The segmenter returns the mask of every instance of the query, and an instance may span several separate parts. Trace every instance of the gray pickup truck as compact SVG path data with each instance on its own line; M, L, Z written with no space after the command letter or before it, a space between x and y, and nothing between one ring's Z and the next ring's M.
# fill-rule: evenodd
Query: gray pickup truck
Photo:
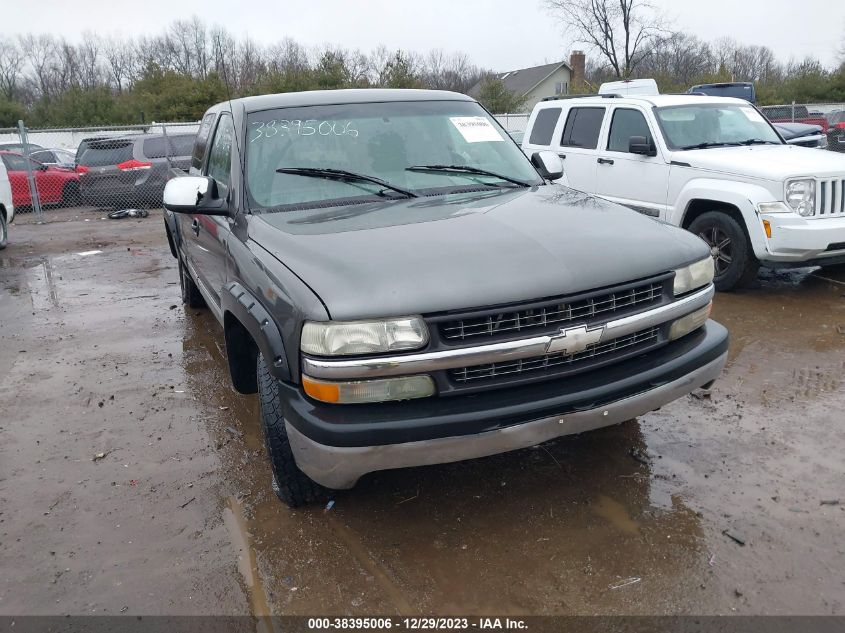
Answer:
M196 139L190 174L170 181L164 193L166 233L180 270L183 301L192 308L207 305L222 325L232 382L239 393L257 393L277 495L291 506L305 504L328 489L351 488L365 472L456 461L504 452L632 419L715 381L727 359L728 333L708 317L714 292L712 257L700 238L627 209L549 182L562 174L558 156L542 151L528 159L489 113L470 97L450 92L407 90L338 90L259 96L223 102L206 112Z

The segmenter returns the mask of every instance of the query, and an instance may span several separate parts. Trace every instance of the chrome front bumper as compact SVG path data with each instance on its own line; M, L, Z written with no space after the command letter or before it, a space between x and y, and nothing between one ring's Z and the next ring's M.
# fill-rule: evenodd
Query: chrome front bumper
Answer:
M347 489L352 487L363 474L383 470L446 463L482 457L533 446L561 436L575 434L623 422L661 407L716 379L726 363L727 352L681 378L601 407L536 420L481 433L378 446L337 447L320 444L307 437L286 421L286 429L297 465L315 482L333 489Z
M387 357L377 357L348 360L325 359L303 356L302 361L302 373L313 378L329 380L346 380L408 375L431 372L461 367L536 357L546 354L554 337L547 335L505 342L432 352L410 353ZM715 291L713 285L708 286L673 302L648 310L607 322L603 327L599 344L652 327L662 325L687 315L705 306L713 299Z

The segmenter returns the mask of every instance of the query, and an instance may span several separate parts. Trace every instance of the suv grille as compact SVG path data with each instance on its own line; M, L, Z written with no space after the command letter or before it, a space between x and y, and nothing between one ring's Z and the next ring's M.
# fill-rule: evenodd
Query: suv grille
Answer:
M490 337L502 334L545 329L569 322L590 320L597 316L605 315L609 318L614 313L642 307L661 301L663 290L663 279L659 281L653 280L634 286L567 302L556 302L525 309L508 311L445 321L438 324L442 339L449 341L458 341L478 337Z
M816 211L818 216L838 216L845 215L845 179L827 179L819 181L819 190L816 200Z
M660 327L653 327L633 334L595 345L582 352L572 355L561 353L548 354L533 358L452 369L447 373L454 382L464 385L472 382L503 377L513 377L526 374L535 375L539 373L559 373L562 368L584 370L586 365L594 365L606 360L617 360L634 352L639 352L654 345L658 340Z

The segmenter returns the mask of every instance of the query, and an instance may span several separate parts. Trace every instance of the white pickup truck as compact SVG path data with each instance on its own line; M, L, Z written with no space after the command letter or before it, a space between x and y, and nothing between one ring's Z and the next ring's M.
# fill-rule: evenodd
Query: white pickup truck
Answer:
M845 155L788 145L754 106L741 99L689 95L603 96L551 99L538 103L531 114L521 147L527 154L548 149L560 154L564 164L563 185L610 200L696 233L708 243L715 261L717 289L726 290L752 282L761 263L770 267L821 266L845 264Z

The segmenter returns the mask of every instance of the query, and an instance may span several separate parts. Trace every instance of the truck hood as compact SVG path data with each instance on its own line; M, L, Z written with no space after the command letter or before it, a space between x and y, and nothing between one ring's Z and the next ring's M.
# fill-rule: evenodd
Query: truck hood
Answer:
M636 280L684 266L710 254L703 241L691 234L625 208L555 184L527 189L451 195L301 211L263 213L249 218L249 237L288 267L319 295L334 320L430 313L481 307L563 295Z
M715 148L672 152L671 158L673 162L687 163L694 168L729 174L773 181L781 181L791 177L820 177L845 176L845 155L792 145L754 145L756 146Z

